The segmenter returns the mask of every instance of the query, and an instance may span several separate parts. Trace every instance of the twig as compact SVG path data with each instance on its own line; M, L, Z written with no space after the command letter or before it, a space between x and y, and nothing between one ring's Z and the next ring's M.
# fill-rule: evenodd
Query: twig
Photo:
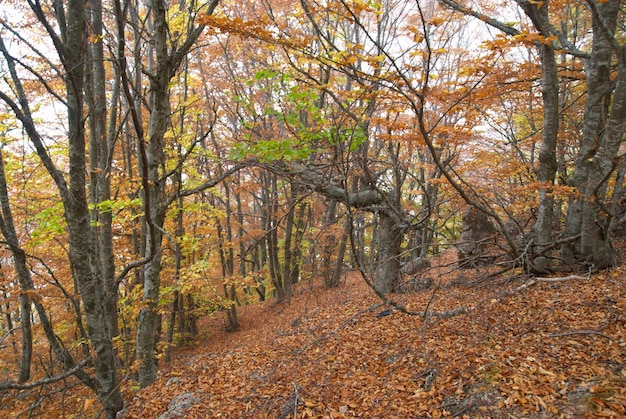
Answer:
M590 334L597 335L601 336L610 340L615 340L614 338L595 330L582 330L578 331L573 331L547 335L547 337L558 337L574 335L583 335Z
M281 413L278 419L286 419L289 415L293 415L293 419L297 419L297 409L299 396L299 392L300 386L298 385L294 385L294 390L288 398L288 399L283 406Z
M423 315L424 322L426 322L428 318L428 311L434 298L436 293L439 288L437 285L431 294L431 296L424 310L424 317Z
M2 344L6 338L8 338L12 333L14 331L18 329L18 326L16 326L9 330L1 337L0 338L0 344Z
M529 281L530 282L525 283L506 294L511 295L518 292L522 291L534 285L538 282L546 282L548 283L563 282L576 279L583 280L588 279L588 277L584 277L576 275L571 275L564 277L556 277L552 278L544 277L536 277Z
M509 296L521 291L522 291L534 285L538 282L536 279L534 279L530 281L526 283L525 283L511 291L506 293L506 296Z
M45 378L34 382L21 384L17 383L12 380L0 382L0 390L14 389L15 390L23 390L30 389L52 383L62 380L74 374L90 362L91 362L91 358L86 358L77 364L72 368L54 377Z
M561 277L550 278L544 277L537 277L533 278L537 281L542 282L561 282L578 279L581 280L589 279L588 277L584 277L576 275L569 275L571 276Z
M314 340L310 342L295 352L298 356L306 351L311 347L318 344L325 339L334 334L342 328L349 324L358 316L366 312L371 311L384 305L383 303L377 303L379 304L374 304L355 313L331 331L325 333Z

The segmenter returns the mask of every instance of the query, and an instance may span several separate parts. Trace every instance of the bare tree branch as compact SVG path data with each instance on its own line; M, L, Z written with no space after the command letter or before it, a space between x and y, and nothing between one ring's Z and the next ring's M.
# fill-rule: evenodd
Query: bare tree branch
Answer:
M24 390L42 386L60 381L70 376L75 374L85 366L92 361L91 358L87 358L76 364L73 368L53 377L44 378L40 380L28 383L23 384L19 384L11 380L0 382L0 390Z

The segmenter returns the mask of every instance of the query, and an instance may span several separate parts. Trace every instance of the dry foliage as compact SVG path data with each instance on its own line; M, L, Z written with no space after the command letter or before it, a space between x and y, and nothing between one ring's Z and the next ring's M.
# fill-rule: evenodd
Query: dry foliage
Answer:
M434 288L393 298L414 312L449 313L461 307L469 313L450 316L408 316L395 310L384 316L386 309L355 271L346 274L340 287L329 291L314 281L297 286L289 305L270 301L241 308L241 330L226 334L222 317L207 317L201 325L207 339L174 352L174 362L163 366L159 381L138 393L131 379L122 384L129 404L124 413L125 418L215 417L234 418L327 418L488 417L492 418L623 417L626 413L626 308L625 265L587 278L574 276L564 281L481 280L476 270L446 272L436 267L426 274L438 277ZM97 417L99 405L84 388L69 379L55 385L4 395L0 409L2 417ZM453 253L447 252L437 260L439 266L449 263Z
M588 278L554 282L537 282L531 287L519 289L520 281L503 281L477 286L466 286L473 281L468 270L463 278L442 275L437 289L398 297L410 308L420 312L430 303L430 310L441 311L469 307L470 313L446 318L408 316L396 311L387 316L376 317L385 309L356 273L349 274L339 289L327 291L313 285L301 285L290 305L277 305L271 301L242 309L242 330L233 334L222 333L218 318L205 323L213 335L204 343L178 351L177 360L167 368L157 383L137 394L127 409L126 418L151 418L167 412L170 401L179 394L192 393L198 400L183 416L188 417L268 418L307 417L349 418L466 417L623 417L626 413L626 325L626 290L623 280L626 270L623 266Z

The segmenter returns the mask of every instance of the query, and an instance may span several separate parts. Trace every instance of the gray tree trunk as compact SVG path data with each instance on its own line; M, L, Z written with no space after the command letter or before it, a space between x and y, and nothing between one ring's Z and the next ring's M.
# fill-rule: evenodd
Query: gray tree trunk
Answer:
M350 218L346 216L346 221L344 222L343 231L337 250L337 258L335 262L335 266L329 287L335 287L339 286L343 269L344 259L347 248L348 241L351 230Z
M183 59L203 30L203 25L188 28L187 36L183 44L179 47L174 46L169 50L168 42L167 1L161 0L150 0L151 41L148 56L151 77L149 94L150 114L148 125L148 133L147 148L141 127L136 121L135 128L138 134L138 144L144 204L146 241L144 256L147 261L143 271L143 282L144 290L142 298L144 305L140 313L137 335L137 355L139 362L139 379L141 387L145 387L156 380L157 369L156 346L156 335L160 325L160 317L158 313L158 301L160 286L162 233L167 207L173 200L165 197L164 189L166 180L160 177L165 171L164 148L164 136L170 120L170 97L169 82L176 72ZM205 12L211 15L217 5L217 0L211 0Z
M67 74L66 78L68 111L69 163L69 190L62 189L63 200L68 228L70 259L85 309L87 327L95 358L94 362L96 377L98 384L98 396L104 407L107 417L113 418L123 406L123 402L117 380L116 363L109 321L110 317L102 285L103 281L99 267L99 255L94 252L94 233L91 227L87 198L85 169L86 165L86 156L85 133L83 123L84 114L83 97L84 64L86 55L86 19L85 2L78 0L69 0L67 4L67 27L64 57Z
M534 226L534 232L537 250L542 251L553 243L554 217L554 199L551 189L555 182L557 167L556 151L559 125L559 103L558 99L559 87L559 81L554 47L551 42L539 45L539 50L541 58L543 111L543 121L542 140L538 155L539 165L537 171L537 180L543 184L539 190L539 203L536 222ZM540 7L534 3L517 0L520 5L541 35L546 37L550 37L549 4L544 4ZM549 262L548 255L541 255L535 262L537 268L542 269L547 266Z
M150 80L150 101L151 111L148 124L148 142L146 148L143 137L138 139L143 183L143 195L145 212L146 236L145 257L148 261L143 270L143 293L142 298L143 306L140 312L137 335L137 356L139 363L139 381L142 388L146 387L156 379L157 371L156 342L161 319L158 312L160 286L162 233L165 209L162 208L164 181L160 176L165 164L164 157L164 136L170 116L169 107L169 84L171 70L167 46L166 5L162 0L152 0L151 5L152 23L153 27L152 46L155 58L154 67L150 69L154 75Z
M593 18L593 33L591 57L588 64L587 79L587 98L580 150L576 162L576 168L569 184L575 187L579 195L570 199L565 228L566 237L580 237L575 241L564 245L561 250L565 261L572 263L582 263L595 268L602 268L612 265L616 260L616 253L611 244L610 237L610 214L606 213L604 204L607 188L607 181L616 166L616 156L623 138L624 129L623 124L626 119L624 74L626 67L624 60L624 47L622 47L618 58L619 74L617 81L614 85L610 77L613 52L612 43L621 4L620 0L613 0L607 3L598 3L596 7L599 14Z
M321 253L322 258L320 270L326 287L331 288L337 287L340 283L334 282L333 274L331 269L333 260L333 254L336 250L336 236L327 233L321 245ZM336 214L337 210L337 200L332 198L329 202L324 219L324 230L329 228L337 223L337 218Z
M399 283L401 263L401 246L404 234L400 231L394 218L383 212L380 214L376 264L374 280L374 287L381 293L386 294L395 291Z
M13 68L11 76L14 82L20 105L15 104L7 95L1 94L3 100L10 105L17 117L22 123L44 166L55 182L63 203L68 232L69 256L73 276L83 303L96 378L95 383L81 370L76 374L81 380L95 390L107 416L112 419L123 406L123 402L117 380L116 363L110 327L108 309L104 302L101 271L99 265L99 255L94 253L94 235L91 227L86 188L86 154L83 95L84 89L84 67L87 43L85 3L79 0L69 0L64 7L60 5L55 10L61 37L51 33L55 48L64 67L68 124L67 129L68 143L69 185L60 169L55 166L33 121L27 97ZM45 315L41 320L53 350L66 367L72 368L75 364L68 351L59 345L51 327L44 323ZM38 3L29 3L41 24L51 27ZM12 63L13 59L2 47L6 61ZM35 304L37 310L45 313L40 304Z
M115 281L115 267L113 247L112 210L106 206L102 207L98 204L111 200L110 162L116 131L116 119L117 103L119 96L119 77L114 77L111 98L110 118L107 126L106 86L107 78L104 65L103 42L89 42L88 49L86 99L90 109L88 117L89 126L90 154L90 200L94 208L92 212L92 223L96 228L97 239L94 244L100 257L105 301L108 307L109 320L112 336L117 336L119 332L117 313L117 285ZM101 39L103 35L102 6L102 0L93 0L88 2L90 23L93 34Z
M32 335L31 312L31 300L27 292L34 289L30 272L27 267L25 254L20 247L14 224L10 205L4 165L4 159L0 148L0 204L1 208L0 221L0 230L11 251L20 289L20 309L19 313L22 338L20 366L18 377L18 382L22 383L27 381L30 377L32 358Z

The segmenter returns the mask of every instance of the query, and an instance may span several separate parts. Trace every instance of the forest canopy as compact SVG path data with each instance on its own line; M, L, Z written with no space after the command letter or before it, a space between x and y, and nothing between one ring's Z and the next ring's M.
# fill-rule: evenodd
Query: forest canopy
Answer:
M198 337L198 318L219 311L226 315L228 331L239 328L237 307L273 298L288 303L295 284L318 278L329 288L338 287L343 270L355 269L385 303L395 305L393 296L423 286L433 256L452 248L458 259L447 269L491 269L489 273L517 278L591 273L621 263L611 238L624 227L624 128L626 124L626 8L621 0L552 1L356 0L325 1L147 0L6 0L0 7L0 247L0 343L4 348L0 390L31 388L73 375L93 391L109 419L123 408L122 376L144 388L156 380L160 358L169 359L170 349Z

